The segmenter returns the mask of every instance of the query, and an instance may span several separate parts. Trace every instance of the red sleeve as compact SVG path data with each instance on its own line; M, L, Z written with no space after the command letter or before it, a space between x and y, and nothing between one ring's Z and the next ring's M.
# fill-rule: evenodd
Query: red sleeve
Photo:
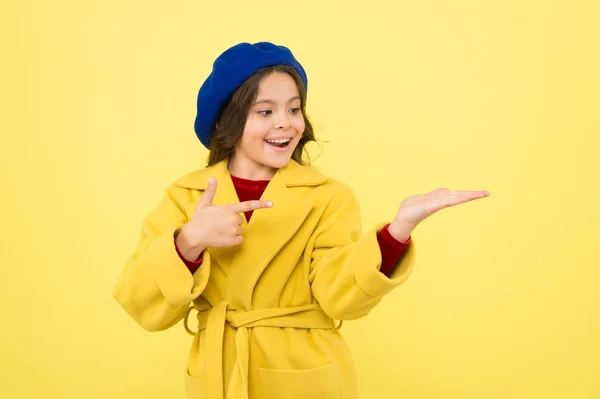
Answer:
M181 259L185 264L192 274L201 265L203 258L202 253L199 257L195 262L189 260L184 257L177 246L176 241L175 243L175 247L178 254Z
M382 273L389 277L395 266L401 258L405 250L408 246L411 240L411 236L406 242L401 242L395 239L390 233L388 229L389 224L387 224L378 235L378 241L382 256L382 264L380 270Z

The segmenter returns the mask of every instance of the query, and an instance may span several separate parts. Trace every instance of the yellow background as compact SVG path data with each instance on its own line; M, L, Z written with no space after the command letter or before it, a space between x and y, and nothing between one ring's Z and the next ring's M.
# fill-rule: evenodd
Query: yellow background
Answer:
M490 190L491 197L437 213L417 228L418 268L406 284L389 295L367 318L345 324L343 331L355 356L362 398L600 398L600 221L599 202L600 96L600 7L596 1L264 1L100 1L3 1L0 8L2 57L0 85L1 225L1 275L0 398L182 398L183 372L191 339L179 325L163 333L147 333L127 317L110 295L123 264L136 244L142 221L171 181L203 165L207 154L193 134L196 93L218 53L238 42L267 40L290 46L309 74L308 112L325 147L311 146L316 167L352 185L361 203L365 227L393 217L402 198L437 188Z

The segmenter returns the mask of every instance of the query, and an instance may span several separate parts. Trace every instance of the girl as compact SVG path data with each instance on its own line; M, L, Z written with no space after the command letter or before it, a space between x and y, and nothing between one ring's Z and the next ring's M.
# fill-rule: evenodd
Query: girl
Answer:
M283 398L357 398L356 378L351 356L339 331L341 321L363 317L388 293L407 279L414 265L414 246L410 234L421 221L444 208L490 195L486 192L441 189L404 199L392 223L379 223L362 236L359 206L353 192L341 182L325 176L301 161L305 144L316 139L305 111L307 79L304 69L287 48L264 42L238 44L220 55L199 92L195 130L200 141L210 150L208 165L177 180L167 188L164 198L144 221L140 240L112 292L127 313L148 331L164 330L183 320L184 327L194 338L185 375L188 399ZM192 309L198 322L187 322Z

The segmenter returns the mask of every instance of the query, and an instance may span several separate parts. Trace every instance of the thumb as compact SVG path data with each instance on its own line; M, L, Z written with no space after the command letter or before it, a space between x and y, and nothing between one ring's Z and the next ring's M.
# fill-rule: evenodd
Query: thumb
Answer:
M208 183L206 190L198 201L198 205L208 206L212 205L212 202L216 193L217 187L217 182L215 178L211 176Z

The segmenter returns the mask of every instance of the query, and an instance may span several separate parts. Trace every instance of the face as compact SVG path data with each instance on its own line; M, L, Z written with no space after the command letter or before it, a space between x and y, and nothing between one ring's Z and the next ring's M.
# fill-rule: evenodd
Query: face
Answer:
M250 108L241 139L236 145L235 152L230 161L229 169L232 174L239 177L250 179L270 179L278 169L286 165L289 161L304 131L305 126L298 89L292 77L286 73L274 72L263 78L259 85L257 98Z

